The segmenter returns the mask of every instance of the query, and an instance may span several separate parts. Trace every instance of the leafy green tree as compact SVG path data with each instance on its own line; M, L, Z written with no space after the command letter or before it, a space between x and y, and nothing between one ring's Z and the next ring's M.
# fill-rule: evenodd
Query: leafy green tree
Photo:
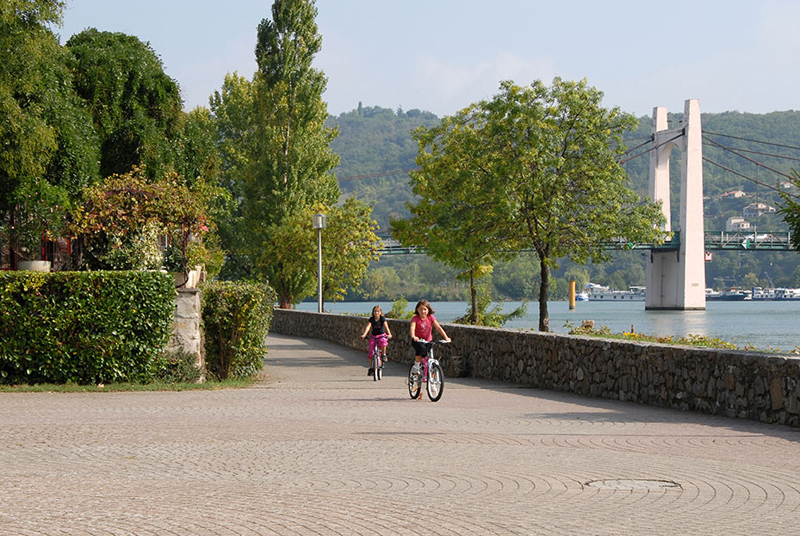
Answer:
M539 304L539 330L549 332L548 297L551 268L556 267L558 259L567 258L580 262L607 258L602 242L620 237L640 242L658 241L657 226L661 220L659 206L642 200L627 187L627 178L617 159L624 149L621 134L635 124L635 120L618 109L607 110L601 106L602 93L583 82L570 82L555 78L549 88L539 80L525 88L503 81L500 93L491 100L477 103L444 120L441 126L421 135L427 154L421 154L422 174L429 172L430 191L442 191L456 203L452 208L457 211L464 197L458 192L468 192L473 204L460 212L460 222L448 223L472 234L460 236L460 240L489 239L496 251L532 250L537 255L540 267Z
M225 279L246 279L252 277L252 263L250 259L249 234L244 216L243 187L247 174L252 172L252 162L255 158L253 127L254 108L255 104L253 83L235 72L226 75L221 90L214 92L210 99L210 104L213 115L220 161L220 185L228 190L232 201L227 218L219 220L219 236L226 250L227 256L220 276Z
M369 218L369 207L363 203L349 198L342 206L328 206L318 203L297 211L269 231L274 240L267 244L256 268L266 273L272 287L276 290L281 307L287 308L316 293L318 264L318 232L312 228L312 215L316 213L326 214L327 227L322 231L323 287L323 301L341 301L348 288L356 288L363 278L370 261L377 260L378 239L374 232L377 224Z
M312 61L322 47L315 20L317 12L313 0L275 0L272 7L272 20L265 19L258 25L256 51L258 69L254 77L255 120L251 125L255 130L253 172L246 175L244 187L245 216L249 227L264 226L280 222L282 217L317 202L331 204L336 202L340 193L334 177L330 172L338 163L338 156L333 153L330 146L337 133L334 129L326 128L327 106L321 97L327 85L324 73L312 67ZM252 245L261 247L263 242Z
M258 68L251 83L236 74L226 77L224 88L212 97L211 106L216 115L222 159L223 183L239 201L229 225L221 229L232 254L228 257L235 265L224 274L268 278L284 304L293 304L297 296L305 297L308 277L303 271L294 269L296 263L282 257L296 254L300 265L304 255L301 245L290 239L304 223L293 220L317 202L329 207L339 199L340 191L331 171L339 161L330 146L337 133L334 129L325 127L327 109L322 97L326 83L325 75L312 67L313 58L320 49L321 41L315 21L317 11L312 0L276 0L272 7L272 20L265 19L259 24L255 51ZM283 239L286 250L271 258L264 254ZM290 244L300 247L296 252L289 249Z
M198 107L188 113L183 115L182 126L180 133L179 154L177 169L178 174L183 177L188 186L192 186L199 178L216 183L219 181L221 163L220 152L217 146L216 125L209 109Z
M779 213L783 216L784 220L789 227L791 232L791 237L792 245L796 250L800 251L800 203L797 202L798 197L781 190L781 196L783 200L783 204L779 209ZM800 189L800 174L796 170L792 170L792 178L791 183L795 189Z
M142 166L151 179L179 169L177 148L181 137L182 103L178 83L165 74L161 60L149 45L132 36L121 33L102 32L92 28L71 37L65 44L70 53L69 64L73 74L75 88L92 115L101 143L101 157L100 172L103 177L127 173L134 166Z
M480 158L482 139L467 116L446 117L439 126L428 129L422 127L413 133L419 144L418 170L411 173L412 192L418 196L418 201L408 207L412 216L406 220L393 220L392 225L393 235L405 245L422 245L429 256L461 271L461 277L469 282L471 310L467 321L476 325L479 321L480 312L477 281L491 273L494 260L509 256L510 252L498 247L498 243L508 238L506 230L496 224L503 221L495 212L490 199L474 195L479 177L473 166L476 156Z
M51 234L66 205L80 196L81 188L98 179L98 145L91 119L73 89L73 79L67 67L67 55L48 26L60 24L65 2L52 0L14 0L0 3L0 50L4 51L0 67L0 225L15 232L17 240L25 229L34 240L25 245L37 249L43 235L42 229ZM50 219L49 214L59 215Z

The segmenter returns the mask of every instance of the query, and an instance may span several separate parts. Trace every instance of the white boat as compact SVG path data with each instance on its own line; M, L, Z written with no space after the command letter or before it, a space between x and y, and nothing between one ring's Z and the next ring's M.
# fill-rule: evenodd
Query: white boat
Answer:
M715 291L711 289L706 289L706 300L713 301L742 301L750 298L750 291L747 291L735 288L721 291Z
M751 290L751 294L750 299L757 301L774 300L776 293L776 289L771 288L753 287Z
M575 294L575 301L578 302L582 302L589 301L589 294L586 292L580 292Z
M775 291L775 295L773 299L777 301L780 300L800 300L800 288L776 288Z
M623 291L613 290L606 286L592 283L586 285L585 291L588 295L588 301L645 301L645 286L630 286L628 290Z

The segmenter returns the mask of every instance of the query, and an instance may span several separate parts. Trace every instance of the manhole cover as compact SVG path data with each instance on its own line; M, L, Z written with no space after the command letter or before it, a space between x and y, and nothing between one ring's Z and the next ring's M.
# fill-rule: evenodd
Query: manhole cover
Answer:
M659 491L673 489L681 489L680 485L672 481L656 480L624 479L608 479L606 480L589 481L585 485L589 487L611 490L634 491L642 490L647 491Z

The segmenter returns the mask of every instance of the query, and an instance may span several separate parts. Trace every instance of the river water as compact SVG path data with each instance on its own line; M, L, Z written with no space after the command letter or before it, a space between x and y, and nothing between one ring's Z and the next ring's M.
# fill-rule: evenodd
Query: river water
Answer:
M701 335L715 338L735 344L741 348L749 346L764 350L772 349L788 352L800 347L800 301L742 301L738 302L708 301L704 311L645 311L644 302L577 302L575 310L569 310L568 302L548 302L551 332L568 333L567 323L578 327L583 320L594 320L596 329L605 325L614 333L630 332L632 328L635 332L653 336L684 337L690 335ZM380 305L386 313L393 305L385 302L339 302L325 304L326 312L336 313L369 314L374 305ZM465 314L468 306L466 302L432 302L439 322L448 322ZM538 325L538 302L528 302L528 313L523 317L509 322L503 327L511 329L536 329ZM298 310L317 311L317 302L305 302L297 306ZM521 302L503 302L503 309L507 312L519 306ZM414 304L409 304L410 311Z

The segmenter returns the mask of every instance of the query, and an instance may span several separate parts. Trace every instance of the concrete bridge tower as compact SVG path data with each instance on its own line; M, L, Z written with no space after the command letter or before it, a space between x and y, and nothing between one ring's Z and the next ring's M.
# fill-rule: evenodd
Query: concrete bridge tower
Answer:
M666 107L654 107L652 127L653 143L650 160L649 195L655 201L661 200L666 222L663 231L674 231L680 243L678 249L651 250L646 269L646 298L645 309L705 310L705 253L703 207L702 142L701 119L699 101L692 99L685 101L684 122L681 128L668 129ZM681 152L680 220L677 227L673 229L670 213L670 152L677 147Z

